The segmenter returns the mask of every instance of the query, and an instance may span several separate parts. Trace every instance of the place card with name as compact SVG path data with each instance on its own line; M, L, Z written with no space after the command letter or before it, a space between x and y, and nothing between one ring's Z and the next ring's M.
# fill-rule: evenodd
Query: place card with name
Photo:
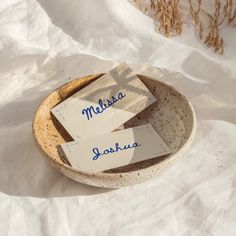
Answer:
M156 131L150 124L146 124L132 128L130 128L98 136L66 143L61 145L61 149L59 152L63 159L68 160L73 167L83 171L94 172L102 171L110 169L153 158L171 153L171 149L166 144Z
M69 133L74 140L98 135L111 132L133 117L147 107L157 100L143 83L125 63L124 63L102 76L61 103L54 107L51 111L52 113Z

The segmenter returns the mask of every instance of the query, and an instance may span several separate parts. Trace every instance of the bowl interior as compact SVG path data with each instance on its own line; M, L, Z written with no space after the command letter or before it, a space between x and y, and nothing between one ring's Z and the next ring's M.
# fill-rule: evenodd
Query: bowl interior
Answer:
M137 75L149 89L157 99L157 101L130 120L119 129L126 128L148 123L152 124L159 134L173 151L173 153L168 155L132 164L107 171L104 173L116 173L131 172L137 170L143 169L161 162L165 159L172 156L182 147L189 137L193 128L194 122L194 118L192 109L186 98L172 87L161 82L142 75ZM103 75L102 73L97 75L88 76L75 80L71 81L52 92L40 105L35 115L33 123L33 130L36 141L40 148L40 149L49 161L61 167L65 166L70 169L69 164L62 160L58 152L58 145L73 140L70 136L57 120L53 116L50 111L53 107Z

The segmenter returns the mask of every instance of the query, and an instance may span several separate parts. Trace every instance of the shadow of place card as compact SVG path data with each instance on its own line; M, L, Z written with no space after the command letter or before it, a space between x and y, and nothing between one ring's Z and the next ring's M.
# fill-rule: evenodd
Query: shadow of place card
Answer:
M83 171L94 172L102 171L115 168L137 162L172 153L170 149L156 131L150 123L132 128L122 130L86 139L79 140L63 144L61 146L63 154L73 167Z
M143 83L124 62L123 63L84 88L61 103L53 108L51 111L52 113L64 127L72 137L75 140L81 137L83 138L90 137L110 132L114 130L156 101L156 99Z

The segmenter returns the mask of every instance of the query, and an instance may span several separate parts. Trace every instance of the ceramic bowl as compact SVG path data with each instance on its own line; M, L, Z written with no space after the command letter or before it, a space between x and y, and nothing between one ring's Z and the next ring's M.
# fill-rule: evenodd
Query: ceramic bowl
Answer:
M157 176L174 163L183 153L189 146L192 141L196 123L194 110L188 100L179 92L173 87L150 77L139 75L138 76L149 89L157 99L157 101L130 120L124 124L123 128L131 127L147 123L151 123L153 126L173 151L171 154L151 159L121 167L107 171L95 173L84 172L73 168L61 159L58 153L58 145L72 140L71 138L57 120L53 116L50 111L53 107L98 78L104 74L95 74L71 81L52 92L39 106L36 112L33 122L33 133L37 144L43 155L49 162L54 167L66 176L79 182L90 185L109 188L117 188L128 185L138 183Z

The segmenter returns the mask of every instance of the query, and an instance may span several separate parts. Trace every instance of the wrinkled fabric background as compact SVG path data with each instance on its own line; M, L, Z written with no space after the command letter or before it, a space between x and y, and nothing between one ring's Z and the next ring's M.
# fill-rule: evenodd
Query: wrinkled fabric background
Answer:
M0 5L0 235L136 235L236 235L236 73L236 28L222 29L225 36L225 55L219 56L203 46L196 36L192 26L187 23L182 36L168 39L154 32L154 22L125 0L105 0L101 1L85 0L3 0ZM116 190L96 188L77 183L65 177L54 169L44 160L33 142L31 124L34 113L42 99L55 88L71 79L84 75L108 71L122 61L126 61L137 72L152 76L175 86L190 99L195 108L197 117L197 131L192 146L180 160L159 177L141 184Z

